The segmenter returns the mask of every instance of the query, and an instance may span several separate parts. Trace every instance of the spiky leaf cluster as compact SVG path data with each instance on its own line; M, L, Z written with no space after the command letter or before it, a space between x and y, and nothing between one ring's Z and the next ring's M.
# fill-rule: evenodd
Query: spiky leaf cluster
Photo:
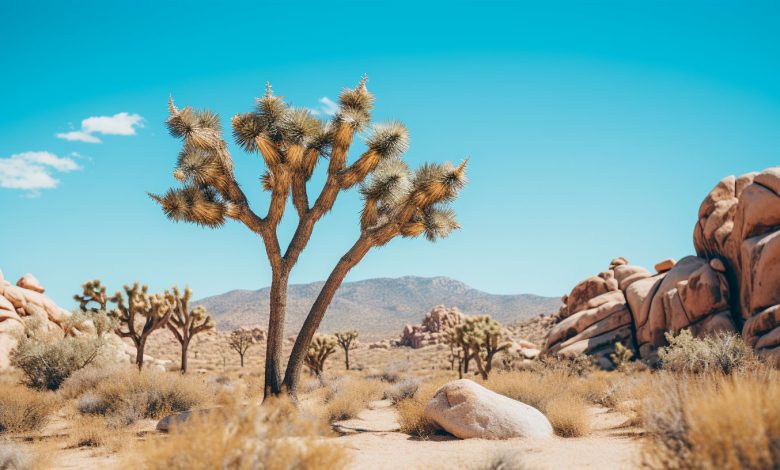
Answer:
M175 285L172 289L174 302L172 306L172 312L167 326L174 335L181 345L187 343L196 335L205 331L212 330L215 326L215 322L203 306L197 306L191 309L189 303L192 296L192 290L186 287L182 293Z
M107 309L108 297L106 293L106 287L102 285L101 281L97 279L93 280L87 280L82 286L82 295L74 295L74 299L79 303L79 309L82 311L101 311L105 312Z
M348 350L353 348L353 342L358 338L359 334L357 330L349 330L347 331L337 332L333 334L338 343L344 350Z

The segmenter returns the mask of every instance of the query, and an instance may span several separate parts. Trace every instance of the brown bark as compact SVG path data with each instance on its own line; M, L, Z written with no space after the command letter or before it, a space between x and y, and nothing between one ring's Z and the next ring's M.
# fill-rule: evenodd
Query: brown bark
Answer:
M185 341L185 342L181 344L181 373L184 374L187 372L187 367L188 351L189 341Z
M284 325L286 312L287 290L289 278L287 269L281 268L278 270L274 270L270 295L270 314L268 330L266 358L265 365L265 374L264 397L279 395L282 391L282 349L284 338Z
M288 393L294 398L297 396L297 389L300 378L300 373L308 347L328 308L337 290L347 274L367 253L373 245L369 237L361 236L349 251L339 261L331 273L311 308L296 340L288 362L283 385Z

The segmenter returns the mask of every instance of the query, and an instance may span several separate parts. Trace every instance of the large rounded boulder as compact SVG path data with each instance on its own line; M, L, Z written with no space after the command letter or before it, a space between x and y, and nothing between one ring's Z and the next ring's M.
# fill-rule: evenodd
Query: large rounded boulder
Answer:
M550 422L540 411L533 407L494 392L468 379L462 379L450 382L441 387L427 405L424 411L425 418L437 424L446 431L459 438L505 439L531 437L552 437L553 431Z

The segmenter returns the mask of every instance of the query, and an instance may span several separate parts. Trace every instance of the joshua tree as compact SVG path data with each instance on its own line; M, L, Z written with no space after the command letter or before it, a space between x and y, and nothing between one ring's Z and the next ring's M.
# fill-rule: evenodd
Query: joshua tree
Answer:
M180 292L177 287L173 287L173 296L175 300L172 313L167 326L181 345L181 372L186 374L187 366L187 357L189 344L193 337L199 333L213 329L215 324L212 318L207 314L206 309L202 306L198 306L190 310L189 302L192 294L191 289L185 288L183 295Z
M80 310L85 312L90 311L97 312L99 311L106 312L107 308L108 298L106 294L106 287L102 285L101 280L87 280L82 286L82 295L74 295L74 299L78 302Z
M450 370L455 370L456 364L459 377L462 380L464 371L463 349L458 340L457 325L446 329L443 332L443 340L450 348L449 356L450 366Z
M131 339L136 347L136 364L140 370L143 366L145 345L148 337L153 331L166 325L170 319L176 299L169 291L149 295L147 285L140 286L137 282L131 286L125 285L124 289L127 296L127 304L122 294L118 292L108 300L116 304L116 308L108 312L110 316L116 320L120 326L114 332L121 337Z
M353 341L357 339L358 335L358 330L350 330L348 331L335 333L335 337L340 347L344 350L345 358L345 366L346 370L350 370L349 354L349 350L354 348Z
M344 89L339 98L339 109L329 122L320 122L307 109L290 107L267 86L254 111L235 115L231 121L234 139L246 152L259 153L267 168L261 180L263 189L270 192L270 203L265 217L254 211L235 178L232 158L222 132L218 116L209 111L196 111L189 107L178 109L170 99L167 126L172 135L184 141L173 176L183 184L182 188L168 190L164 195L151 195L161 206L165 214L174 221L185 221L213 228L222 226L228 218L242 223L262 240L271 268L270 312L265 373L265 396L274 395L285 390L295 397L302 367L310 343L336 291L349 271L373 248L384 245L397 236L414 237L424 234L431 241L445 237L458 226L454 212L447 207L464 185L466 164L426 164L412 172L401 159L408 146L408 131L400 122L370 126L374 96L367 90L365 76L355 89ZM336 264L312 306L296 339L283 376L282 352L289 275L310 239L315 225L333 207L338 194L359 184L364 201L357 240ZM298 225L288 246L283 251L276 233L290 197L298 217ZM308 183L321 156L328 159L324 185L315 197L309 198ZM350 165L347 161L348 153L355 136L365 131L366 150Z
M335 352L338 342L335 336L331 335L316 335L310 343L305 358L305 363L316 376L320 376L324 369L324 365L327 358Z
M240 357L240 363L241 367L244 367L244 357L247 351L252 345L256 343L256 339L250 330L242 329L238 329L231 332L228 342L229 347L238 353Z
M479 372L483 379L487 379L492 369L493 358L496 354L509 348L511 343L502 340L503 332L500 323L493 319L488 315L469 317L461 324L456 326L454 336L456 341L463 351L463 373L468 373L468 362L473 359L477 366Z

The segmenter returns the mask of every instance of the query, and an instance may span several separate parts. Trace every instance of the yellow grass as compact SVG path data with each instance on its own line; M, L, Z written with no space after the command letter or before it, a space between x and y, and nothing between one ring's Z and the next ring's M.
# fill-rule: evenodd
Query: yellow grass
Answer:
M41 429L48 421L51 415L55 411L58 401L52 392L42 392L17 385L1 384L0 389L0 433L19 433L35 431Z
M302 414L287 400L280 399L260 406L256 405L229 410L225 413L211 413L193 417L190 421L174 427L167 439L150 441L141 445L124 462L126 469L173 470L193 470L221 468L228 468L237 470L262 468L268 470L343 468L348 462L346 452L340 445L324 441L322 437L329 434L327 423L317 417Z

